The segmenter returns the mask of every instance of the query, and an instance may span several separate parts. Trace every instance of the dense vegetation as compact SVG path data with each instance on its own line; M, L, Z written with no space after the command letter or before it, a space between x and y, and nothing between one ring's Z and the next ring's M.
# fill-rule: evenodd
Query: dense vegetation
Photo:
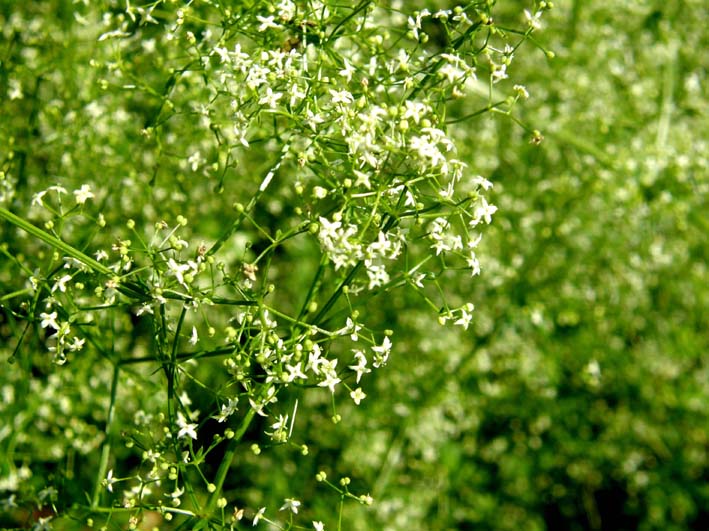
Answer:
M0 526L54 529L371 529L701 529L709 525L709 300L708 109L709 16L702 0L653 2L590 2L474 1L455 8L444 2L212 1L89 1L0 2L0 397Z

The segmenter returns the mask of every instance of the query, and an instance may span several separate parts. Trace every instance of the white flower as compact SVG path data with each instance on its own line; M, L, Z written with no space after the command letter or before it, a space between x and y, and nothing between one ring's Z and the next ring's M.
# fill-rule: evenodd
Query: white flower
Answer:
M49 314L47 313L41 313L40 316L42 320L40 324L41 328L45 328L50 327L57 330L60 328L56 320L58 316L57 312L53 312Z
M258 28L258 32L262 32L269 28L278 29L282 26L274 22L275 17L272 15L267 17L257 16L257 20L261 23Z
M306 95L306 91L300 87L297 83L293 83L290 88L290 97L289 104L291 108L296 106L298 102L302 101L302 100Z
M362 186L368 190L371 189L371 185L370 178L368 174L355 169L353 172L356 178L354 185L357 187Z
M312 370L316 375L320 375L320 367L325 360L320 357L321 353L321 349L318 344L314 344L312 349L308 356L308 362L306 368Z
M282 511L285 510L289 510L296 514L298 513L298 509L301 504L301 502L295 499L289 498L285 498L283 506L278 510Z
M238 124L233 125L233 130L237 140L245 147L249 147L249 143L246 137L246 129Z
M471 270L471 275L474 276L479 275L481 270L479 261L474 251L470 250L470 256L466 260L468 266Z
M319 222L320 226L319 237L322 242L336 240L338 237L338 230L342 225L340 221L331 222L327 219L323 217L319 217Z
M188 423L184 416L182 412L178 412L178 418L176 423L180 429L177 435L178 439L188 436L193 439L197 440L197 432L196 430L198 425L195 423Z
M42 200L44 196L47 192L47 190L46 190L35 193L33 196L33 200L32 198L31 205L33 205L44 206Z
M174 500L180 498L184 493L184 488L176 488L172 493L166 494L165 495L166 497L170 497Z
M116 483L116 479L113 476L113 469L109 470L109 471L105 480L105 485L107 489L109 492L113 492L113 484Z
M326 189L320 186L314 186L312 192L313 197L318 199L322 199L326 198L328 193Z
M459 319L453 323L462 327L467 330L472 319L472 305L468 305L467 307L461 308L461 315Z
M271 428L277 431L281 430L287 427L287 426L289 415L285 415L285 416L281 414L276 422L271 425Z
M361 401L365 398L366 398L366 394L362 391L362 389L358 387L358 388L353 391L350 392L350 397L352 398L356 405L359 405Z
M204 162L206 162L199 151L197 151L190 155L190 156L187 160L191 167L192 171L196 171Z
M192 326L192 332L191 336L189 340L189 343L194 346L198 341L199 340L197 331L196 327Z
M344 60L344 67L343 69L339 71L339 75L343 76L346 80L348 82L350 82L355 71L354 67L350 64L346 58Z
M481 197L479 205L475 208L474 215L474 219L470 223L471 226L475 226L483 220L488 224L492 222L492 215L497 211L497 207L488 203L484 197Z
M305 380L308 376L303 372L302 367L303 362L299 361L298 363L294 365L286 364L285 366L288 373L288 381L291 382L295 380L296 378Z
M420 120L431 110L428 106L421 102L406 100L405 103L405 110L403 114L403 119L413 119L416 124L419 124Z
M513 89L518 95L518 96L528 100L529 97L529 93L524 85L514 84Z
M215 47L213 51L217 53L219 55L221 63L226 63L230 61L229 53L227 49L223 47Z
M252 526L256 526L259 522L265 512L266 508L267 507L261 507L255 515L252 522Z
M186 281L185 274L192 270L196 270L197 264L192 261L183 264L179 264L172 258L170 258L167 263L168 269L176 278L178 282L186 288L188 288Z
M368 288L370 290L383 285L390 281L390 277L384 265L376 262L370 259L366 259L365 262L366 271L369 279Z
M318 386L323 387L328 387L332 393L334 393L336 385L341 382L341 380L334 371L326 373L326 377L323 381L318 384Z
M323 522L319 521L313 521L312 523L315 531L323 531L325 530Z
M333 333L340 335L350 334L351 340L356 342L359 338L358 333L362 326L354 322L352 318L348 316L345 326Z
M48 188L48 191L55 191L59 197L63 194L66 194L67 192L65 188L59 185L53 185Z
M76 352L82 349L85 343L85 339L80 338L76 336L75 335L72 339L72 343L67 345L68 350L72 352Z
M373 371L367 367L367 358L361 350L355 350L355 360L357 360L357 365L351 365L348 367L357 373L357 382L358 384L363 374L367 374Z
M524 14L528 25L533 29L541 29L541 22L540 20L542 13L541 11L537 11L532 15L529 10L525 9Z
M332 103L350 104L354 102L354 98L350 92L346 90L337 91L332 89L329 90L332 99Z
M85 184L78 189L73 191L77 204L83 204L89 199L95 197L91 191L89 185Z
M601 367L596 359L592 360L586 365L585 369L590 377L598 379L601 375Z
M336 368L338 361L337 359L327 360L329 359L320 359L320 366L321 372L325 375L325 379L318 384L319 386L324 387L328 387L334 394L334 389L337 384L341 381L337 375Z
M507 67L507 63L499 64L492 63L492 75L491 75L493 83L497 83L502 80L508 78L508 75L506 71Z
M388 336L385 336L381 346L373 346L372 349L375 353L375 358L373 364L377 368L378 368L386 364L392 347L392 344Z
M238 398L229 398L227 403L221 406L220 414L212 418L216 419L217 421L221 423L227 420L227 418L237 411Z
M51 291L54 292L58 289L63 293L66 292L66 283L72 278L71 276L67 274L58 279L53 286Z
M262 105L264 104L268 106L269 108L274 109L278 106L278 101L282 98L283 94L279 92L273 92L272 88L267 86L265 95L260 98L258 103Z

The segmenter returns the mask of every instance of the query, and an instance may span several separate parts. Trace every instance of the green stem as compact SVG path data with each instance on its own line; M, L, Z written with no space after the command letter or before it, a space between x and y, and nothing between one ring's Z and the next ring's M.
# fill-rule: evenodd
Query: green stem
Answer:
M105 432L106 440L103 446L101 455L91 504L91 508L94 509L98 507L102 488L102 481L106 476L111 447L111 434L113 422L115 414L115 406L119 375L120 370L120 366L117 362L114 366L113 377L111 387L110 403L108 410Z
M252 210L270 184L276 173L285 159L288 152L288 144L283 149L281 155L275 164L271 168L262 181L258 189L252 197L248 204L238 214L236 219L228 229L217 240L207 252L207 256L213 256L223 245L239 228L244 220Z
M39 228L2 207L0 207L0 218L3 218L35 237L81 262L95 272L109 276L115 275L110 269L72 246Z
M192 529L200 529L207 523L210 516L214 511L218 501L222 494L223 485L229 470L235 457L238 446L245 433L252 421L256 412L254 409L249 409L243 419L234 436L230 441L224 453L221 463L217 472L213 483L216 488L211 495L203 512L203 520L196 526ZM186 524L186 530L192 524L194 519L190 519Z
M19 217L3 207L0 207L0 219L4 219L45 243L82 263L94 272L111 277L115 277L116 273L96 260L69 244L39 228L27 221ZM117 289L126 296L140 300L148 300L149 296L144 288L136 283L133 282L120 284Z

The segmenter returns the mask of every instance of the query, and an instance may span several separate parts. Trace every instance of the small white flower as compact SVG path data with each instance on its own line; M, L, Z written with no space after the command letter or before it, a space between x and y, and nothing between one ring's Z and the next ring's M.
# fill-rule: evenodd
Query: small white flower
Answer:
M184 493L184 488L176 488L172 493L166 494L165 495L166 497L170 497L174 500L181 497Z
M323 522L319 521L313 521L312 523L315 531L324 531L325 529Z
M276 108L280 99L282 98L283 94L279 92L273 92L270 86L266 88L266 93L260 98L258 103L262 105L267 105L269 108L274 109Z
M506 79L509 77L506 71L507 69L507 64L503 63L504 64L498 64L492 63L492 73L491 75L493 83L497 83L502 80Z
M31 202L31 205L44 206L42 200L44 196L47 192L47 190L46 190L35 193Z
M594 359L589 362L586 366L585 369L589 376L593 378L600 378L601 374L601 369L598 361Z
M375 352L374 362L373 363L374 367L379 368L386 364L392 347L392 344L388 336L385 336L381 346L373 346L371 350Z
M41 313L40 316L42 320L40 324L41 328L45 328L50 327L57 330L60 328L56 320L58 316L57 312L53 312L51 313Z
M357 365L351 365L348 367L357 373L357 382L358 384L363 374L367 374L373 371L367 367L367 358L361 350L355 350L355 360L357 360Z
M274 22L275 18L273 15L267 17L257 16L257 20L261 23L258 28L258 31L261 32L271 28L278 29L282 26Z
M67 190L63 187L59 185L53 185L48 188L48 191L52 191L56 192L58 196L60 196L67 193Z
M488 224L492 222L492 215L497 211L497 207L488 203L483 196L480 200L480 204L475 208L474 215L474 219L470 223L471 226L475 226L483 220Z
M472 314L464 307L461 311L461 317L453 323L456 325L462 326L466 330L467 330L472 320Z
M58 279L52 287L52 293L56 291L57 289L63 293L66 292L66 283L72 278L71 276L67 274Z
M198 438L196 429L198 425L195 423L188 423L184 416L182 412L178 412L178 418L176 423L180 429L177 435L178 439L183 438L187 436L195 440Z
M178 264L173 258L169 258L167 265L168 269L176 278L178 282L186 288L189 288L186 281L185 274L192 270L196 270L196 264L191 261L186 262L188 263Z
M265 513L266 507L261 507L255 515L252 522L252 526L256 526Z
M326 378L317 385L323 387L328 387L332 393L334 393L336 385L341 382L341 380L334 371L326 373Z
M535 12L533 15L529 10L525 9L524 13L526 21L529 26L534 29L541 29L541 18L542 12L540 11Z
M95 197L91 190L89 185L85 184L78 189L73 191L77 204L83 204L89 199Z
M294 381L296 378L306 380L307 376L303 371L302 366L303 362L299 361L298 363L294 365L286 364L285 366L288 373L288 381Z
M350 92L346 90L337 91L332 89L329 90L332 99L332 103L337 104L337 103L346 104L350 104L354 102L354 98Z
M228 63L230 60L229 53L227 49L223 47L215 47L213 51L219 55L221 63Z
M113 484L117 481L113 476L113 469L109 470L107 476L105 480L105 485L107 489L109 492L113 492Z
M276 422L272 424L271 428L277 431L281 430L287 427L289 415L285 415L285 416L281 414Z
M85 339L80 338L76 336L75 335L72 339L72 343L68 345L67 346L68 350L72 351L70 352L75 352L80 351L83 347L85 343Z
M312 194L314 198L320 199L324 199L327 195L328 193L326 189L320 186L315 186L314 188L313 186Z
M470 250L470 256L466 260L468 266L471 270L471 275L474 276L479 275L481 270L479 261L474 251Z
M282 511L285 510L289 510L296 514L298 513L299 506L301 505L301 502L295 499L289 498L285 498L283 506L278 510Z
M518 95L518 96L528 100L529 97L529 93L524 85L514 84L513 89Z
M359 405L361 401L365 398L366 398L366 394L362 391L362 389L358 387L358 388L353 391L350 392L350 397L352 398L356 405Z
M229 398L227 403L221 406L220 414L214 417L217 421L221 423L227 420L233 413L237 411L238 398Z
M368 174L355 169L353 172L356 178L354 185L357 187L362 186L368 190L371 189L371 185L370 178Z
M194 346L199 341L198 334L195 326L192 327L192 332L191 336L189 340L189 343Z
M355 71L354 67L346 60L348 59L344 59L344 67L343 69L339 71L339 75L343 76L349 84Z

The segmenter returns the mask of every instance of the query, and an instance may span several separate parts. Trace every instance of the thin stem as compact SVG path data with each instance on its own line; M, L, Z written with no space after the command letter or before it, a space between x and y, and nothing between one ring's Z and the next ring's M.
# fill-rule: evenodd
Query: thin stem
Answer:
M105 432L106 439L102 450L91 504L91 508L94 509L98 507L100 500L100 496L102 488L102 480L106 477L111 448L111 435L115 411L116 398L120 369L120 364L116 363L114 367L111 389L110 402L107 414L107 418Z
M112 270L102 264L71 245L52 235L19 217L3 207L0 207L0 218L3 218L33 236L82 263L94 272L111 277L118 276ZM133 282L128 283L120 283L117 288L120 292L129 297L140 300L145 300L149 298L147 291L140 284Z
M25 220L17 216L3 207L0 207L0 218L3 218L35 237L81 262L95 272L112 277L115 274L110 269L72 246L39 228Z

